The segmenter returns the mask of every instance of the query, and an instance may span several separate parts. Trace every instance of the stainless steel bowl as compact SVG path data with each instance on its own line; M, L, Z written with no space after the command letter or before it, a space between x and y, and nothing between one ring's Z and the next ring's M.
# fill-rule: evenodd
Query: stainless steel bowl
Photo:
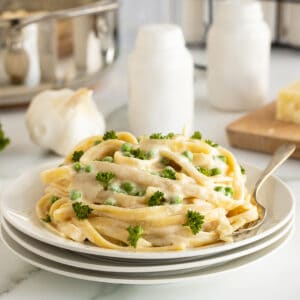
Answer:
M41 0L37 1L27 0L0 0L0 106L25 102L38 92L47 88L55 88L87 86L93 85L100 80L102 75L116 59L118 48L118 29L117 25L118 9L118 0L112 0Z

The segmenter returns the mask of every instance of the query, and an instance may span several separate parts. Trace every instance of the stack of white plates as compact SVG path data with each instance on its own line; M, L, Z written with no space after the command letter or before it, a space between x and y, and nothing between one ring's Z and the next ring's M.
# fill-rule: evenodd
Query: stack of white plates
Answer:
M26 261L45 270L67 276L87 280L102 282L133 284L146 284L167 283L196 278L200 278L239 268L262 258L277 250L288 240L292 233L294 221L294 198L287 186L276 177L272 177L264 184L259 194L259 199L266 208L268 213L265 223L255 232L241 236L231 243L221 243L208 247L184 251L156 253L144 253L132 251L128 252L98 248L92 245L78 243L62 238L47 230L36 217L35 210L35 205L40 196L42 196L44 188L39 177L40 172L50 166L46 165L35 169L23 175L10 185L3 194L2 201L2 219L1 234L3 242L17 255ZM260 173L257 168L247 165L248 184L252 186Z

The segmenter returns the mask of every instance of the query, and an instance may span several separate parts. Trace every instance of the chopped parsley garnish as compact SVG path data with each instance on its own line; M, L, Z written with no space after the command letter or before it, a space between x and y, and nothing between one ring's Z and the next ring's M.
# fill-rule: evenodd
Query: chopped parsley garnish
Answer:
M0 124L0 151L1 151L10 143L10 139L7 137L5 135L4 131L3 131L1 123Z
M232 188L231 187L217 186L216 186L214 190L218 192L220 192L224 194L224 195L229 197L233 197L233 193L234 193Z
M114 160L112 156L106 156L101 160L107 162L112 162L110 163L114 162Z
M93 210L92 208L91 208L87 205L82 204L81 202L76 202L72 204L72 206L73 210L77 218L80 220L88 218L89 214L90 215Z
M123 152L129 152L130 153L132 149L132 145L129 143L124 143L123 145L122 143L121 150Z
M163 137L162 133L155 133L151 134L149 138L152 139L164 139L164 135Z
M82 169L82 167L80 163L78 162L77 162L73 164L73 168L76 172L80 172Z
M175 135L175 134L171 132L171 133L166 134L168 135L164 135L161 133L155 133L151 134L149 138L152 139L172 139Z
M172 139L175 135L175 134L171 132L167 134L166 137L168 139Z
M110 197L111 198L107 198L104 202L105 205L109 205L114 206L116 205L116 200L115 199Z
M118 139L118 138L115 131L111 130L113 131L108 131L104 134L103 139L104 140L114 139Z
M149 151L149 152L144 151L139 148L137 149L133 149L131 152L131 153L135 158L143 160L147 160L151 159L153 155L152 152Z
M50 200L51 204L55 203L56 201L60 199L59 197L52 195L54 196L51 196Z
M165 167L160 173L160 176L164 178L173 179L171 180L176 180L176 171L170 166Z
M122 143L121 150L123 155L128 157L132 157L143 160L148 160L152 158L153 157L153 153L150 151L147 152L140 149L141 148L133 149L133 146L129 143L124 143L123 145Z
M221 170L218 168L206 169L208 168L201 167L197 166L199 167L196 167L198 171L207 176L215 176L221 174Z
M51 222L51 218L49 214L47 214L46 217L41 219L42 221L46 223L50 223Z
M115 174L114 174L111 172L98 172L96 175L96 180L102 183L104 187L104 189L107 189L109 183L114 177L115 179Z
M79 162L80 159L84 153L85 152L81 150L79 151L74 151L73 155L72 156L72 161L75 162Z
M86 171L84 172L90 173L92 170L92 166L91 165L87 165L84 170Z
M70 199L73 200L73 201L78 199L82 197L82 192L78 190L71 190L70 195Z
M223 155L219 155L219 156L216 157L225 163L227 163L227 157Z
M193 153L191 151L187 150L183 152L182 155L186 157L187 159L188 157L188 160L192 161L193 159Z
M201 140L202 138L202 133L201 135L200 131L195 131L191 137L191 139L197 139Z
M171 196L170 203L171 204L182 204L183 202L183 201L182 197L181 197L177 195L176 195L172 197Z
M148 201L148 206L158 206L162 205L165 200L164 198L164 194L162 192L158 191L156 191L150 198Z
M141 237L144 232L144 231L141 225L132 226L132 225L127 228L128 234L128 241L129 245L135 248L137 247L137 243L138 241Z
M246 172L243 166L241 164L240 166L241 174L244 175L246 174Z
M215 143L212 141L208 139L204 141L206 142L206 143L212 147L217 147L220 146L216 143Z
M103 141L99 140L95 140L94 143L94 145L97 145L101 143Z
M194 235L195 235L200 232L201 229L204 222L204 216L200 214L200 213L196 211L188 210L187 213L186 217L187 219L185 224L183 225L190 227L191 230Z

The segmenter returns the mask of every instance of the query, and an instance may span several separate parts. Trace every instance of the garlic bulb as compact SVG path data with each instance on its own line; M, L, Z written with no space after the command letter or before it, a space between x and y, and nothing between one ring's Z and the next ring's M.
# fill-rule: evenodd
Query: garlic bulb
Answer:
M70 150L81 140L93 135L103 134L105 127L105 123L103 115L99 112L92 98L92 91L84 88L75 92L69 89L55 90L48 90L40 93L33 99L26 113L26 124L32 141L43 148L51 150L63 156L67 155Z

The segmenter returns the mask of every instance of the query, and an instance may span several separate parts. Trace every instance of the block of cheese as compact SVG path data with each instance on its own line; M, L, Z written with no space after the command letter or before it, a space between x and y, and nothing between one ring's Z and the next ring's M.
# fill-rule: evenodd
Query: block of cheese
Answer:
M291 122L295 123L300 124L300 81L297 81L288 86L280 91L278 95L277 105L276 112L276 118L279 120Z

